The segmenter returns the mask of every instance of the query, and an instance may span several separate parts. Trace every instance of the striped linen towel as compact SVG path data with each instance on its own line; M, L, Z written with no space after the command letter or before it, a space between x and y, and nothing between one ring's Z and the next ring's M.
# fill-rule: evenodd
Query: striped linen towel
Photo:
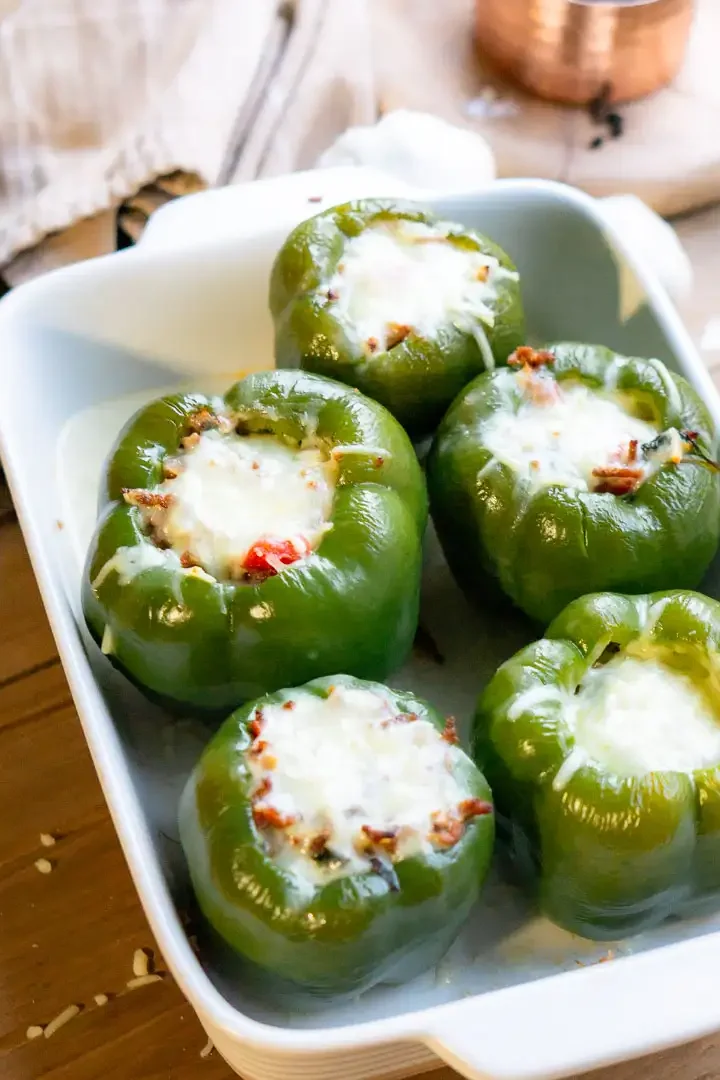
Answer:
M13 285L49 268L115 248L115 211L121 206L121 226L134 240L150 212L169 198L202 187L304 168L349 124L370 122L375 113L369 33L364 0L0 0L0 262L5 279Z

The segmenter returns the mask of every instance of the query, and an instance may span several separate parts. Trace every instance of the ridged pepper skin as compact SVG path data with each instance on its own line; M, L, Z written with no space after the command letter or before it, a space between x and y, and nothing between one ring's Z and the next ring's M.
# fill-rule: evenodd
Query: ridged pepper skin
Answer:
M301 878L274 861L253 819L251 799L252 778L246 761L252 740L249 727L257 709L311 695L321 700L337 685L379 691L396 705L398 713L413 712L442 731L445 721L432 706L407 693L340 675L311 682L305 686L276 692L233 713L209 743L188 782L180 805L180 834L198 903L208 922L236 952L269 973L316 995L358 993L379 982L398 982L413 978L439 961L457 935L478 895L492 857L495 818L492 812L471 819L454 847L395 861L395 888L381 875L370 870L315 883ZM490 801L490 788L467 754L460 754L455 767L457 777L475 798Z
M499 832L523 878L535 889L542 912L565 929L591 939L610 940L644 931L671 915L692 914L720 908L720 765L689 772L657 771L639 775L618 775L600 762L580 759L579 767L568 766L575 739L563 717L591 667L607 661L608 654L654 658L691 676L707 688L708 699L717 701L717 659L720 646L720 603L698 593L682 590L639 596L600 593L576 599L550 626L544 638L524 648L500 667L479 700L473 728L473 757L490 782L495 797Z
M507 368L479 376L456 399L440 425L427 460L427 475L432 517L450 568L463 591L481 606L497 599L501 591L532 618L545 625L574 598L593 591L648 592L671 587L696 588L716 551L720 534L720 479L716 471L697 464L665 464L632 494L621 496L556 485L533 488L508 465L497 460L483 441L483 425L499 410L516 411L525 399L518 374ZM560 387L569 380L602 391L607 386L635 402L639 416L654 422L660 432L671 428L693 431L704 453L715 456L716 436L709 414L690 384L657 361L622 357L602 347L569 344L547 346L556 359L550 370Z
M431 336L412 332L396 345L368 356L333 311L333 301L326 288L341 263L348 242L379 223L404 221L436 226L439 219L418 204L367 199L331 208L304 222L292 232L276 258L271 278L270 307L274 319L277 363L282 366L297 365L355 386L387 407L414 438L431 433L456 394L487 365L477 336L486 339L485 351L495 363L501 364L524 338L524 317L515 267L505 252L488 238L454 223L447 226L452 245L461 249L481 252L497 259L501 267L513 273L498 280L494 299L487 305L492 308L492 325L477 318L463 326L451 318Z
M89 629L116 665L147 692L179 705L226 712L241 702L271 690L340 669L365 677L382 678L401 663L410 649L417 624L422 538L427 515L425 481L405 431L383 407L337 382L304 372L275 370L253 374L234 385L224 397L224 407L247 433L270 433L293 444L310 436L324 449L352 445L355 451L339 458L330 529L316 550L277 575L252 583L215 580L175 566L152 566L126 580L110 567L118 549L152 544L138 508L123 501L123 488L151 488L161 483L163 460L178 451L192 415L204 408L214 411L213 401L197 394L181 394L159 399L137 412L120 435L107 464L101 514L89 552L83 579L83 608Z

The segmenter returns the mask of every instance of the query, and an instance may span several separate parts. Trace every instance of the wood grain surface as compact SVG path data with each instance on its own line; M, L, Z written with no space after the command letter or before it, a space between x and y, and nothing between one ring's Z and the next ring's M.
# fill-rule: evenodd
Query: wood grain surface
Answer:
M0 497L0 584L3 618L0 622L0 1080L229 1080L234 1075L215 1052L201 1056L208 1040L170 975L140 989L129 989L135 949L154 947L102 797L41 604L18 525ZM684 221L680 228L698 273L698 286L686 314L693 336L700 342L716 301L716 282L720 269L720 209ZM709 1080L720 1077L720 1036L663 1054L593 1074L597 1080ZM73 1003L81 1011L50 1038L27 1038L30 1027L46 1025ZM720 360L720 339L706 359L717 378ZM457 1075L448 1068L424 1075L434 1080L450 1080ZM51 863L51 873L41 873L35 862L44 858ZM57 838L53 847L42 846L42 833ZM162 972L163 958L155 952L155 966ZM95 995L107 995L107 1004L95 1004Z

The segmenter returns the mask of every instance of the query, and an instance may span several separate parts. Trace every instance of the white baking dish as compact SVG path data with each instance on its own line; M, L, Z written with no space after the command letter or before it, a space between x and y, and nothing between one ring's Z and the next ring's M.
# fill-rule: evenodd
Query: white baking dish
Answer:
M246 1076L260 1080L346 1080L405 1075L448 1061L466 1076L547 1080L679 1043L720 1028L720 919L674 923L617 947L615 962L592 966L605 952L535 918L524 897L498 882L492 883L466 932L437 970L403 988L381 988L359 998L302 1011L261 999L244 979L241 964L207 954L195 959L175 908L184 902L185 879L176 841L175 807L178 790L206 734L191 720L172 723L117 675L87 640L78 617L78 577L92 519L100 459L126 414L157 391L189 378L200 388L215 379L228 384L239 369L272 364L270 320L265 306L267 275L274 252L291 225L318 209L317 194L326 206L357 194L403 194L399 185L375 174L340 170L289 177L189 198L160 213L139 248L52 274L9 295L0 306L0 432L3 456L29 549L75 701L140 897L168 964L222 1055ZM627 353L659 356L694 382L720 424L720 401L676 314L650 272L620 255L622 240L609 240L594 202L568 189L543 182L508 181L440 206L443 213L487 231L514 255L522 274L530 328L535 339L570 338L601 342ZM448 660L444 665L417 658L398 677L454 713L466 717L476 693L495 665L519 645L528 631L518 619L498 626L472 613L450 582L431 538L428 547L423 620ZM706 589L718 594L718 567Z

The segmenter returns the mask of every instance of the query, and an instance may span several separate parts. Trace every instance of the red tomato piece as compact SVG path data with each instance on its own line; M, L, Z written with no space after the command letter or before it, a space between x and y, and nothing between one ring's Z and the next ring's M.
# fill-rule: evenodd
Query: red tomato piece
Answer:
M271 575L277 574L282 565L289 565L300 559L309 553L311 547L303 537L297 537L292 539L269 539L260 541L252 546L245 557L244 568L251 573Z

